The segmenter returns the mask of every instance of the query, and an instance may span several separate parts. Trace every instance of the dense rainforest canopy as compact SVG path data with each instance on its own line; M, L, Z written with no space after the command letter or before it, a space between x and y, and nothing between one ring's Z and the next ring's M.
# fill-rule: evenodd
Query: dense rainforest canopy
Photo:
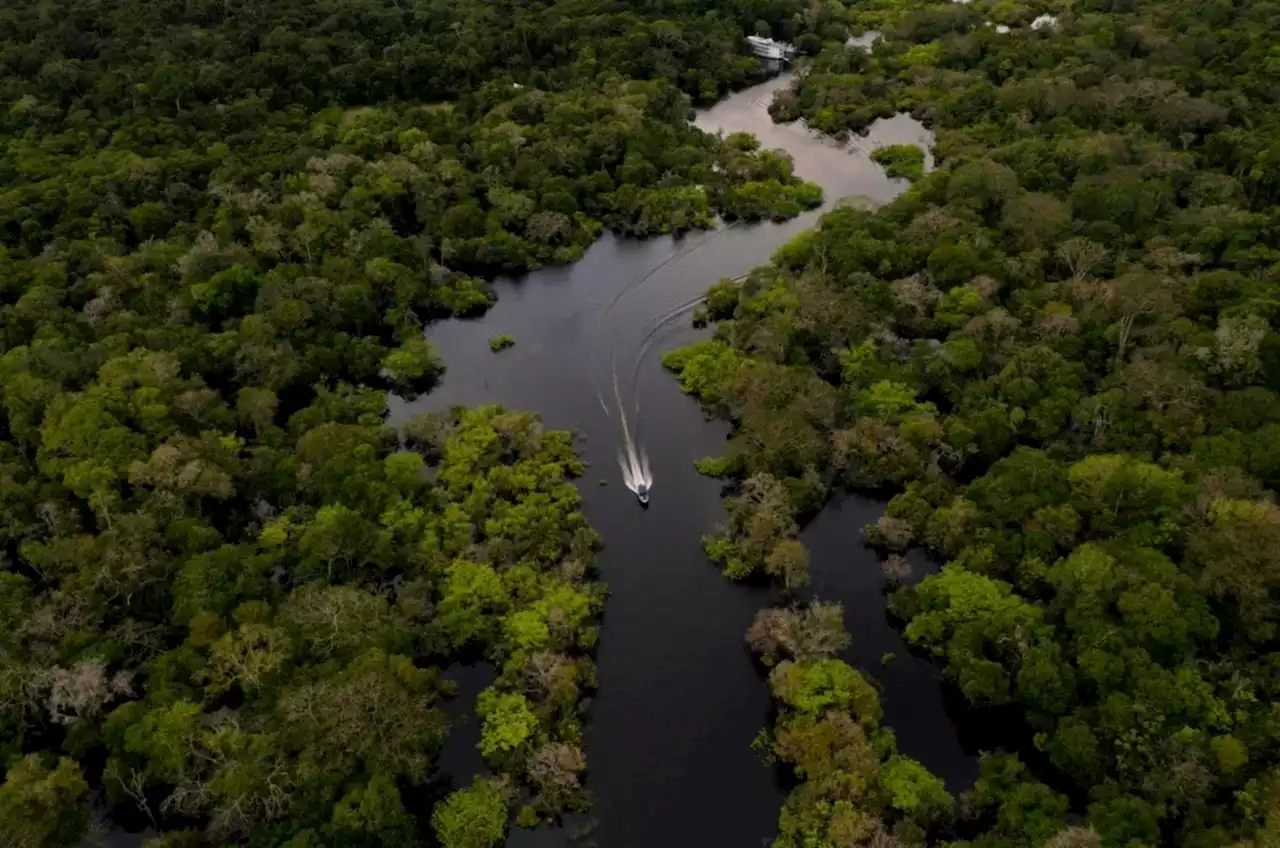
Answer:
M495 845L513 821L527 827L587 806L581 720L595 679L591 655L605 590L594 579L595 536L583 520L571 478L581 471L568 434L544 432L533 417L486 407L411 421L400 434L384 425L388 389L406 396L429 389L445 367L421 332L432 318L480 313L491 303L485 278L575 259L604 228L640 235L711 226L716 219L786 218L821 202L820 190L795 178L787 156L759 150L751 137L713 138L691 127L692 107L763 76L742 40L748 31L840 36L844 15L785 1L682 4L277 0L254 2L17 1L0 7L0 641L0 845L61 848L114 821L152 830L151 847ZM497 669L477 706L486 777L447 796L433 763L446 732L447 665L479 658Z
M867 706L854 705L857 733L844 706L857 690L831 656L834 626L820 608L780 609L752 628L750 642L794 665L771 676L780 719L764 741L800 780L783 814L779 846L889 844L879 838L995 846L1263 846L1280 841L1280 508L1280 166L1280 5L1268 2L923 3L899 0L855 7L855 32L878 30L873 49L830 40L773 107L774 115L846 137L880 116L907 109L935 130L937 167L897 201L875 212L839 208L740 283L724 280L707 294L717 336L666 358L688 391L737 424L725 456L701 461L702 471L739 480L725 526L707 538L707 552L734 579L765 573L794 588L804 584L807 560L796 524L839 488L891 494L887 513L866 531L899 588L891 600L910 643L935 656L971 705L1022 717L1008 738L1026 757L987 757L978 783L950 813L922 776L912 797L930 814L903 819L886 797L892 749L877 749ZM903 551L925 546L947 564L915 584L907 578ZM911 168L911 159L893 150L877 157L888 167Z
M757 747L796 779L779 819L777 848L958 844L1004 846L1268 846L1280 841L1280 509L1280 218L1280 6L1267 2L828 0L469 2L397 0L160 3L137 0L13 1L0 8L0 337L0 845L71 847L105 814L153 829L150 848L484 846L587 804L582 728L604 588L593 579L597 538L580 515L571 439L520 413L485 407L414 419L399 433L385 426L386 392L427 392L445 365L421 335L426 321L488 307L487 277L575 259L605 227L636 236L797 214L821 196L750 137L710 138L690 126L691 108L761 77L741 38L751 31L793 40L809 58L772 113L845 138L882 116L908 109L936 132L935 171L910 149L886 148L875 159L915 187L881 211L840 208L743 281L718 283L706 298L716 337L667 358L685 388L737 424L726 454L700 466L736 482L725 525L707 536L706 553L734 579L768 575L791 592L807 582L799 524L840 488L893 495L884 517L866 530L899 588L891 602L910 643L933 655L972 705L1020 716L1007 753L984 757L978 784L955 800L921 764L899 754L872 685L837 656L848 643L839 608L819 602L762 610L747 634L777 708ZM447 730L448 663L479 657L497 669L476 707L488 776L446 795L432 765ZM948 564L916 583L906 578L902 552L924 545Z

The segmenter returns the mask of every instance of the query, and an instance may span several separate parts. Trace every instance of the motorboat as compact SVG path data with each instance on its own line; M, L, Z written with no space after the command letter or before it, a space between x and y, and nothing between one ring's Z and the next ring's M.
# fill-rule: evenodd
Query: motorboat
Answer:
M644 483L640 483L637 487L636 494L640 503L646 506L649 502L649 489L648 485Z

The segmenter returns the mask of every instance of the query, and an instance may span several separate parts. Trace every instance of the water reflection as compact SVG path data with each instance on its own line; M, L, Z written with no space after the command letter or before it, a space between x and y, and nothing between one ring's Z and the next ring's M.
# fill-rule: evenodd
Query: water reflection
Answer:
M450 728L437 764L448 777L454 788L469 785L475 776L489 773L477 747L480 740L480 722L474 711L480 692L494 682L496 671L489 663L478 663L472 665L454 664L445 669L444 676L457 686L457 694L444 704L444 711L449 720Z
M904 114L874 122L866 135L848 146L811 130L801 121L788 124L774 124L767 109L776 93L792 86L794 75L786 74L730 97L698 115L695 123L706 132L752 132L760 141L763 148L782 148L792 155L798 175L822 186L829 205L846 196L865 196L879 203L889 202L903 192L906 186L903 181L890 178L866 155L872 148L887 144L919 144L924 148L931 164L932 134L910 115Z
M781 243L818 222L819 210L792 221L639 241L605 235L575 264L495 283L499 301L481 321L444 321L427 332L449 367L436 391L410 403L392 399L393 423L417 412L460 404L495 403L540 412L548 426L574 430L589 471L580 484L586 515L606 543L598 564L610 591L598 654L600 688L587 730L588 784L597 800L590 820L559 831L514 831L508 845L523 848L570 844L630 848L764 845L773 834L784 791L749 746L769 716L769 695L742 642L755 610L777 600L770 591L731 585L704 559L699 545L702 534L723 517L719 484L694 472L694 459L723 452L727 425L708 421L660 367L661 352L706 336L683 319L690 306L716 278L739 276L766 262ZM765 146L788 150L800 175L823 186L829 208L842 197L859 196L883 204L906 189L867 157L874 144L931 142L925 129L906 116L879 122L859 145L843 146L798 125L773 125L767 110L774 93L791 82L780 77L729 98L698 116L697 125L711 132L753 131ZM945 716L932 666L905 662L893 671L905 688L886 687L886 711L907 752L958 782L971 778ZM871 553L843 542L818 543L814 571L843 600L854 641L889 638L879 589L859 590L861 574L878 568ZM661 481L648 510L641 511L620 479L615 457L622 442L620 424L599 397L611 394L633 415L635 441L648 449L653 480ZM500 332L517 338L513 353L494 356L487 339ZM820 539L828 512L814 522Z
M877 683L882 695L886 725L894 729L900 752L925 764L954 790L970 785L977 775L976 750L964 745L948 712L947 686L935 664L911 651L899 631L888 620L883 595L884 579L875 555L863 545L862 528L878 520L885 504L854 495L836 498L803 531L801 537L812 557L809 596L843 604L846 627L854 638L843 658ZM912 552L913 583L938 568L938 564L918 552Z

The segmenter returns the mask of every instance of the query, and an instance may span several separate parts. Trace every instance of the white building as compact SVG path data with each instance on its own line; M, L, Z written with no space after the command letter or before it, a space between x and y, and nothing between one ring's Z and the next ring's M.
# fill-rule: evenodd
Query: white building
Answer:
M747 37L747 41L755 55L764 59L788 61L792 59L796 49L790 44L752 35Z

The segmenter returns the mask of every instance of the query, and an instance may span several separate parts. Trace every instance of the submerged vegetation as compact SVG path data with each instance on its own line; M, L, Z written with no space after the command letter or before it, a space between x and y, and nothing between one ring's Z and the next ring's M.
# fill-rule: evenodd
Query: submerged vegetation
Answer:
M924 823L886 808L873 770L888 750L870 754L831 727L785 756L800 781L783 815L779 845L894 844L959 840L975 846L1261 846L1275 843L1280 760L1273 704L1280 693L1280 515L1275 500L1280 429L1280 344L1277 149L1280 77L1272 35L1280 15L1275 3L1087 2L1045 11L1044 5L902 2L858 9L856 27L884 33L870 53L830 40L773 110L832 134L861 131L877 117L909 109L935 132L938 168L878 212L839 207L741 282L717 284L706 300L717 336L665 358L685 389L736 425L724 456L701 461L701 470L738 481L725 527L707 538L707 553L733 578L768 573L792 588L805 583L796 525L837 488L893 495L884 516L866 531L896 584L904 550L923 545L949 563L891 600L909 642L934 656L969 703L1021 714L1038 756L1024 763L1007 754L983 759L981 780L955 809ZM837 718L852 728L867 712L829 693L856 687L830 657L804 666L821 684L774 690L780 716L768 739L775 749L796 739L795 690L839 703ZM814 626L812 609L771 613L792 643Z
M873 161L883 166L890 177L902 178L914 182L922 178L924 174L925 152L915 145L887 145L874 150L870 157Z
M941 782L916 761L897 754L892 732L880 727L882 712L876 690L855 670L835 656L849 644L840 606L816 603L799 609L766 609L757 614L747 635L751 647L770 670L768 683L779 714L774 727L757 741L768 757L790 768L801 780L784 805L780 819L780 834L773 844L779 848L791 846L885 844L900 839L914 842L923 839L932 824L949 816L955 803Z

